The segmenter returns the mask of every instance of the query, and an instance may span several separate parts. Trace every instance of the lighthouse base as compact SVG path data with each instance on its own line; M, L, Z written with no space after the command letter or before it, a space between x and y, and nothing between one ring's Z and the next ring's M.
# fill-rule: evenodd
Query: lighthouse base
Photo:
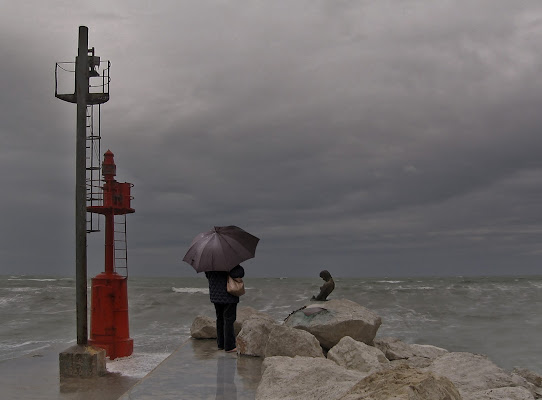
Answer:
M133 339L129 338L127 339L118 339L112 340L108 337L101 338L97 337L89 340L89 344L93 346L98 347L105 350L106 354L111 360L120 357L125 357L130 356L133 352Z
M128 303L127 294L127 281L126 277L121 276L116 273L102 273L92 279L91 323L91 328L89 344L102 348L106 350L106 355L111 359L130 356L133 351L133 340L129 335Z

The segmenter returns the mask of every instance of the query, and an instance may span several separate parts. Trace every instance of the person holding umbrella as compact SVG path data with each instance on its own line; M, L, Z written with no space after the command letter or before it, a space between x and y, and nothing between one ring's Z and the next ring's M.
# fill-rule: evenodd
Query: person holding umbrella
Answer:
M219 349L223 349L227 352L237 352L233 325L236 319L236 309L239 302L239 297L228 293L227 288L228 276L235 279L244 277L244 270L240 263L254 257L259 238L256 237L236 226L226 226L224 227L215 227L211 230L197 235L192 242L183 260L191 265L198 272L205 272L209 285L210 300L214 304L216 313L217 343Z
M237 352L236 341L234 330L234 323L236 319L236 309L239 302L239 297L233 295L227 292L227 283L228 275L234 278L244 278L244 268L240 265L238 265L228 272L220 271L209 271L205 272L206 278L208 279L209 287L210 301L214 304L216 315L217 343L219 350L223 349L227 352Z

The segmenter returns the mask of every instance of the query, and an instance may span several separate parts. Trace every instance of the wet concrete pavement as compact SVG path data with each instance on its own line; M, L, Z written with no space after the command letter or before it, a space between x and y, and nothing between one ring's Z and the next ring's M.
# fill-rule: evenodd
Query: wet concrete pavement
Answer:
M253 400L261 377L261 367L262 359L257 357L238 356L217 350L215 340L196 340L190 339L165 360L156 368L120 398L121 400L174 399L193 400L191 399Z
M39 351L29 355L15 359L0 362L0 400L48 400L52 399L73 400L92 400L96 399L105 400L115 400L140 380L115 373L109 373L105 376L94 378L73 378L59 379L59 353L70 346L66 345L55 349L49 349L43 352Z
M40 352L16 359L0 362L0 399L19 400L48 400L52 399L69 400L112 400L181 399L185 400L198 399L242 400L255 398L255 393L261 377L261 358L239 356L217 350L215 340L200 340L188 339L175 351L144 378L140 380L115 373L109 373L103 377L93 378L78 378L60 379L58 355L65 347L44 352Z

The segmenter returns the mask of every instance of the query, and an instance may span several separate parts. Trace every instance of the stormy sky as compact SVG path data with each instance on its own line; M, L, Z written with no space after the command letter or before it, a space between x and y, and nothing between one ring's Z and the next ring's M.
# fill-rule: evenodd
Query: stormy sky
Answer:
M318 276L320 269L328 269L333 276L521 275L541 273L542 250L542 3L538 0L400 0L191 1L26 1L3 1L0 16L0 209L3 215L0 233L0 274L75 275L75 105L54 98L55 62L75 61L79 25L89 26L89 44L103 60L111 60L111 100L101 107L102 151L112 149L117 165L117 181L133 183L135 214L127 216L130 275L196 276L195 271L181 260L194 236L215 226L238 225L261 239L255 258L244 263L248 276ZM89 277L103 271L103 232L88 236ZM62 75L60 85L73 84L73 77Z

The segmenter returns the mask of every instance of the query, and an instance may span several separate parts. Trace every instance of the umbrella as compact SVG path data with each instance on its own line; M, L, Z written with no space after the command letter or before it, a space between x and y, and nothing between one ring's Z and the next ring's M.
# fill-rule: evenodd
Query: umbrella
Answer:
M196 272L213 271L228 271L240 263L255 256L255 252L259 239L251 234L236 226L227 226L223 227L215 227L210 231L198 234L192 242L189 249L182 260L193 266Z

